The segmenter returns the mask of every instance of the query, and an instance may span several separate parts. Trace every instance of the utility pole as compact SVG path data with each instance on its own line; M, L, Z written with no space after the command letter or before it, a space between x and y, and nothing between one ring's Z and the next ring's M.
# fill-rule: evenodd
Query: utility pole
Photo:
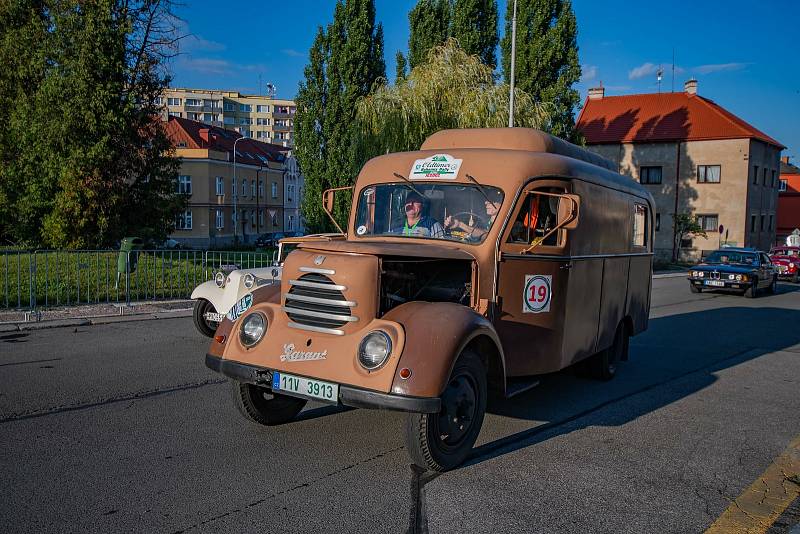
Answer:
M237 199L238 195L237 182L237 157L236 146L238 142L245 138L241 136L234 141L233 152L233 178L232 191L236 193L233 196L233 208L234 218L236 222L233 224L234 228L234 245L238 245L238 237L237 228L239 221L239 215L237 209Z
M512 40L511 61L510 84L510 92L509 99L510 97L509 114L509 127L514 128L514 100L515 78L515 61L516 27L517 0L514 0L512 23Z

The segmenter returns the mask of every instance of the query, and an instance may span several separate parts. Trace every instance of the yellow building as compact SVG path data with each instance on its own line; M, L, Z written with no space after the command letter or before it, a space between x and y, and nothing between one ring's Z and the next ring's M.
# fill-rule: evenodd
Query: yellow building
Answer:
M171 236L182 244L196 248L212 248L231 245L235 242L252 244L257 236L271 233L302 232L298 207L303 195L302 178L288 147L260 142L221 128L178 117L169 117L166 126L167 132L182 163L176 182L177 192L189 195L189 203L185 212L178 217L175 230ZM236 164L234 167L234 143L236 155Z
M215 126L238 132L244 137L248 137L264 142L290 147L294 144L293 128L296 106L293 100L279 99L263 95L245 95L235 91L230 91L178 88L168 88L158 103L164 106L164 118L171 116L202 122L210 126Z

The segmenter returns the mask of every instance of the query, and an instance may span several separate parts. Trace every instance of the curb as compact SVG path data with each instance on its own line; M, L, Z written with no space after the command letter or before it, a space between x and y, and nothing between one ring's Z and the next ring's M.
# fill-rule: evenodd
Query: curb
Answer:
M0 324L0 333L9 332L42 330L47 329L65 327L70 327L89 326L141 321L163 319L181 318L192 317L193 309L185 309L183 310L176 310L146 313L137 315L117 316L102 316L90 318L57 319L38 322L16 323L6 323Z
M683 271L679 272L674 272L659 274L655 274L651 277L654 279L671 278L686 277L688 272L689 271Z

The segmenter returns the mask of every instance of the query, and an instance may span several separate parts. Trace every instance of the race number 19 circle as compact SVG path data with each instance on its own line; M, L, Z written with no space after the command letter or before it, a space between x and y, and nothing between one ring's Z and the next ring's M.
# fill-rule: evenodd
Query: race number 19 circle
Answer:
M551 283L553 278L549 275L526 275L523 300L523 313L540 313L549 311L552 293Z

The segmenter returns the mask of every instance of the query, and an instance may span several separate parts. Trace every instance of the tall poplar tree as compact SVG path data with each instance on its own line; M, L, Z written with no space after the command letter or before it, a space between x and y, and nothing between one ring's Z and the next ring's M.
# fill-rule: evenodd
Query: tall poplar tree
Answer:
M496 55L495 51L498 43L498 31L497 27L498 11L496 0L455 0L453 7L453 13L450 34L459 41L461 47L467 54L476 55L481 59L482 63L493 69L496 67Z
M303 210L306 224L313 231L329 229L325 216L321 209L321 192L328 188L352 185L356 174L363 162L363 156L354 147L353 141L357 133L354 123L356 102L371 91L378 81L385 80L385 62L383 56L383 25L376 24L374 0L338 0L335 7L334 19L325 32L320 31L310 52L310 59L298 97L298 116L295 124L298 148L297 154L306 182ZM338 221L343 221L349 208L349 199L344 195L338 195L335 214Z
M406 78L407 74L407 62L405 57L402 52L398 50L396 54L396 73L395 77L396 83L400 83Z
M576 18L569 0L518 0L517 16L515 78L516 86L532 95L537 102L549 102L552 107L551 134L575 141L574 110L579 103L579 93L572 87L580 79L581 71L578 55ZM511 46L513 2L508 2L505 34L501 42L503 71L506 82L510 81Z
M431 48L442 45L451 34L450 29L452 17L452 7L451 0L420 0L409 13L410 32L408 62L412 69L419 64L425 61Z

